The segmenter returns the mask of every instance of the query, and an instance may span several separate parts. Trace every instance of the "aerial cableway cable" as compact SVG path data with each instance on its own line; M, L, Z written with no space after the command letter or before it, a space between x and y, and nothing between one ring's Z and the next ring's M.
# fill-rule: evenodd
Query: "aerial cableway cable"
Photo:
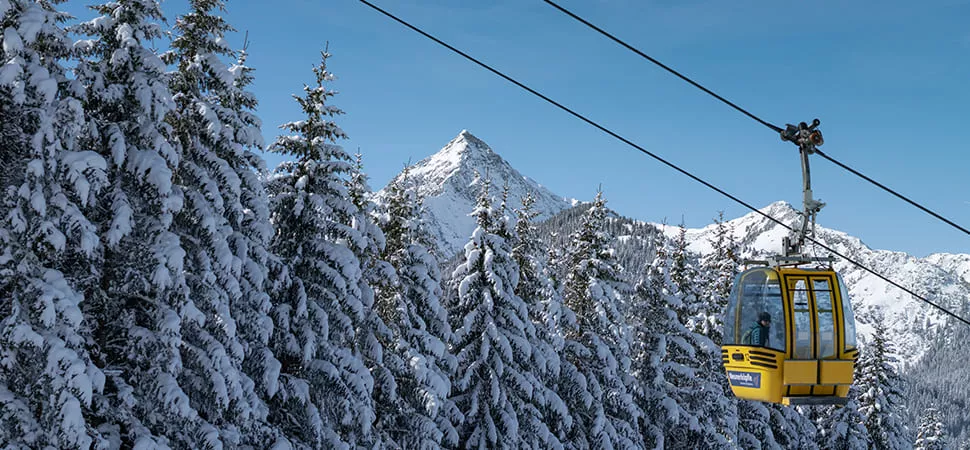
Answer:
M918 208L970 236L970 230L963 227L914 201L892 189L880 183L858 171L826 154L816 148L815 152L824 158L844 169L884 190L902 200Z
M543 0L543 1L569 17L596 31L609 39L664 69L754 120L776 132L783 132L781 128L766 121L744 109L684 75L671 68L637 48L619 38L551 0ZM878 187L883 190L964 233L970 236L970 230L920 204L900 193L880 183L817 149L816 151L819 155L840 167Z
M372 3L367 0L359 0L363 3L391 19L444 47L485 69L590 125L694 180L790 231L795 231L792 227L759 210L750 204L657 155L600 124L520 82L498 70L460 50ZM957 320L970 326L970 321L956 314L879 273L846 256L812 237L805 237L811 242L865 271L909 294L913 297L926 303Z
M547 3L567 15L591 28L622 46L655 64L701 90L772 130L778 133L782 133L783 129L764 120L719 95L707 88L650 56L633 46L618 38L612 34L602 29L576 14L549 0L543 0Z

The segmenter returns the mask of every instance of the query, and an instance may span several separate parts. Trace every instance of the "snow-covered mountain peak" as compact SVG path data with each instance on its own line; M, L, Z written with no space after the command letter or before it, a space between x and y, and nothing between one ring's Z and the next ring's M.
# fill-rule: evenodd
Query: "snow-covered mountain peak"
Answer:
M535 181L521 174L481 139L464 129L438 152L416 163L409 171L409 183L417 187L418 192L425 198L426 221L441 250L447 254L455 253L464 246L475 226L474 218L468 215L472 210L480 188L476 180L487 175L492 181L492 196L499 197L506 182L509 186L510 206L517 207L521 198L530 192L536 199L535 209L539 214L538 220L550 217L556 213L573 205L576 201L556 195ZM379 203L383 197L384 189L375 195ZM400 173L392 182L401 178Z
M465 128L445 147L439 153L447 151L453 148L457 148L463 155L468 155L494 153L490 147L483 141L475 136Z
M801 222L801 215L799 209L787 201L777 201L759 209L757 213L753 211L739 218L730 221L731 225L736 228L762 227L766 225L779 227L783 233L789 232L767 217L770 217L792 227L800 226ZM706 227L713 229L714 225Z
M433 180L444 180L452 176L464 166L481 166L491 158L500 158L486 143L472 134L467 130L463 130L439 151L433 155L417 163L411 170L412 176Z
M760 208L759 211L780 220L793 218L798 216L799 209L787 201L776 201L763 208ZM761 216L756 213L748 213L748 216L753 215Z

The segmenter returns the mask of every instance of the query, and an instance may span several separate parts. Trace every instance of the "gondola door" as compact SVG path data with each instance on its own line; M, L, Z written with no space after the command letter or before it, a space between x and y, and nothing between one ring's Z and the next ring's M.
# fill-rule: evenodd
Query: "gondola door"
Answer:
M822 360L831 360L837 358L838 352L838 339L836 322L838 318L836 314L832 279L827 276L813 276L809 278L817 327L815 335L816 354L815 358L819 360L819 373L821 378L821 372L824 367ZM837 394L833 385L816 385L812 387L811 394L824 396ZM817 383L824 383L820 378Z
M817 327L816 338L816 359L824 360L837 358L838 350L837 321L839 320L835 306L835 296L833 292L833 284L831 278L827 276L810 277L812 296L814 304Z
M786 366L785 377L788 388L785 396L834 395L834 386L819 386L819 360L831 359L837 357L836 317L832 278L824 275L793 275L785 278L791 301L792 324L789 337L792 346Z

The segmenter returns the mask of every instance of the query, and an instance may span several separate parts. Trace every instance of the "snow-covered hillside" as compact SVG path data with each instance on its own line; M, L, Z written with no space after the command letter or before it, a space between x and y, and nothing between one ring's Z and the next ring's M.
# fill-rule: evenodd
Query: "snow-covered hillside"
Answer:
M910 289L948 307L953 307L970 297L970 255L936 254L926 258L918 258L902 252L871 249L859 239L842 232L819 226L815 228L818 239L842 254ZM900 355L908 355L907 360L923 353L926 347L925 328L940 323L945 316L937 310L853 264L839 258L835 266L848 286L855 310L861 334L870 335L869 316L877 310L884 311ZM760 215L753 212L728 222L733 227L736 237L745 248L744 257L761 257L782 252L781 242L788 230ZM800 220L796 210L786 202L777 202L760 210L784 223L793 225ZM705 228L688 230L687 235L692 251L702 254L711 251L707 240L714 234L714 225ZM676 235L677 227L665 226L664 233L671 237ZM829 255L826 250L819 247L815 253L819 256ZM816 247L809 242L807 249L811 251Z
M959 276L970 284L970 255L966 254L959 254L937 253L929 256L925 259Z
M473 208L480 187L475 183L477 170L483 178L487 172L496 195L500 194L505 183L510 187L510 206L517 207L521 198L530 191L536 199L535 210L540 214L537 220L543 220L573 205L575 201L558 196L533 180L522 175L484 142L466 130L462 131L437 153L420 161L411 168L409 177L425 200L427 225L440 250L448 255L456 253L464 246L475 227L475 219L469 215ZM382 202L386 188L376 194L376 201ZM400 174L392 182L398 179Z

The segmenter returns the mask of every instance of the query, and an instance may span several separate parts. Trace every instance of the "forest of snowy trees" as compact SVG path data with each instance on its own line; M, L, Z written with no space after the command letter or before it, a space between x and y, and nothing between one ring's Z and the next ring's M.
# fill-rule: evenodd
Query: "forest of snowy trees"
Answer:
M699 259L688 251L684 233L672 241L648 227L636 230L648 243L634 255L618 254L611 245L620 228L601 195L571 212L574 226L559 228L553 239L543 239L529 198L512 198L485 175L478 178L477 227L453 261L433 247L421 220L422 200L406 176L387 188L388 201L375 204L361 155L345 152L326 49L297 100L303 114L282 125L283 135L266 146L254 94L247 90L255 75L245 52L227 44L222 0L198 0L166 31L158 0L119 0L96 5L97 19L74 24L54 0L0 0L0 345L0 443L5 448L213 448L551 448L834 448L838 449L969 448L970 443L946 435L946 405L907 412L905 384L892 359L892 345L877 332L864 348L850 402L844 407L793 408L734 399L720 367L721 312L739 266L737 245L722 217L711 255ZM264 166L261 151L280 153L286 161L271 171ZM168 30L174 36L163 54L151 48Z

